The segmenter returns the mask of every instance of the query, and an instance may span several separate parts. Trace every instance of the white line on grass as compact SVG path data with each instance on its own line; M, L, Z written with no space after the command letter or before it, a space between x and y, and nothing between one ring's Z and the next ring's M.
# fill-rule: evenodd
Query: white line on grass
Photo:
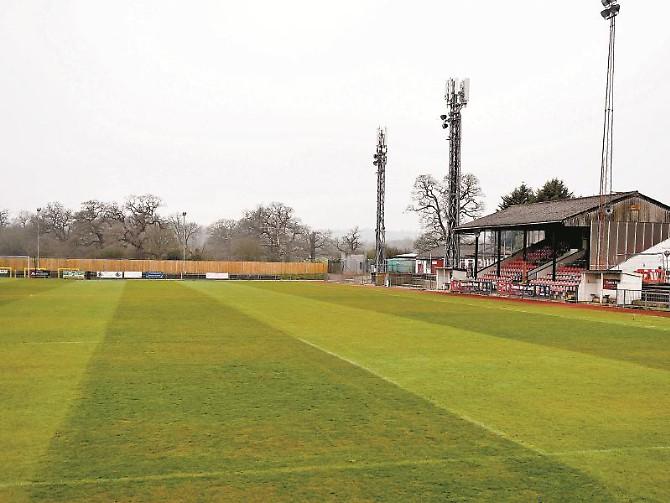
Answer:
M0 489L16 487L51 486L75 486L97 484L135 482L161 481L175 479L217 478L235 476L277 474L285 474L334 471L361 470L409 466L436 465L494 458L498 456L480 457L474 458L429 458L413 460L405 460L382 462L359 462L352 460L346 463L284 467L252 468L248 469L193 472L173 472L162 474L146 475L142 476L108 477L35 481L28 481L0 482Z
M353 459L346 463L337 463L314 465L275 467L193 472L172 472L160 474L118 477L107 477L32 481L28 480L8 482L0 482L0 489L23 487L72 486L94 485L190 479L225 478L233 476L257 476L279 474L296 474L314 472L361 470L434 465L479 462L494 459L511 459L530 458L534 456L487 455L489 456L467 456L456 458L431 458L378 462L361 462ZM575 454L608 453L653 450L669 450L670 446L659 446L655 447L637 447L586 450L544 454L534 453L538 455L559 456Z
M550 456L568 456L577 455L600 454L624 453L628 452L647 451L670 450L670 446L651 446L649 447L629 447L613 448L593 449L575 450L571 451L553 452L547 454Z
M401 385L397 382L380 374L373 370L356 362L321 347L311 342L301 338L295 337L298 340L312 347L366 371L379 378L405 391L413 394L425 400L427 400L436 406L459 417L465 421L475 425L497 436L514 443L541 455L547 455L546 451L534 445L512 437L503 431L495 428L479 421L461 412L456 411L430 399L417 394Z
M48 344L96 344L100 341L19 341L18 344L35 344L39 345Z

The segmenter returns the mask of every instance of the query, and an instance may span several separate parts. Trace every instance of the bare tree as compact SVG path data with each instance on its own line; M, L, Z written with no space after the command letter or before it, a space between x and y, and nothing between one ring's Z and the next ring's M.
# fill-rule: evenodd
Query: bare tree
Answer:
M154 227L164 228L166 224L157 213L158 208L163 204L159 197L149 194L137 196L132 195L127 199L122 210L119 207L111 208L111 213L122 225L120 240L124 245L132 247L138 256L143 256L144 252L145 244L148 238L147 234L148 230Z
M28 211L22 210L18 214L14 219L14 224L18 227L22 228L26 228L34 219L34 214Z
M440 183L431 175L419 175L415 180L411 194L412 204L408 206L407 210L418 214L424 232L415 245L421 249L430 249L438 246L446 241L447 209L447 183Z
M4 228L8 226L9 224L9 211L5 209L4 210L0 210L0 228Z
M484 211L485 207L483 200L484 196L479 180L474 174L468 173L462 176L460 192L461 199L460 210L460 221L463 223L480 217Z
M67 241L70 237L74 220L72 211L66 208L59 202L51 202L46 205L42 211L43 232L46 234L51 234L58 240L62 242Z
M315 260L318 252L324 250L332 244L331 231L317 231L313 230L306 233L306 238L310 261L311 260Z
M298 239L306 233L306 228L302 226L299 219L295 217L293 208L279 202L274 202L267 206L260 205L254 210L245 212L244 225L254 234L262 239L268 250L270 260L292 260L299 248Z
M175 214L168 218L168 223L173 232L175 237L181 248L186 247L187 252L189 252L189 242L200 232L200 226L194 222L184 222L184 219L181 214Z
M361 247L361 240L359 228L357 225L337 240L337 249L346 255L352 255L356 253Z
M177 259L181 258L181 252L179 249L179 244L170 226L166 224L156 224L147 227L145 234L145 239L143 247L143 255L158 259L166 258Z
M237 220L231 219L221 219L211 224L207 229L207 246L210 254L213 254L216 258L233 259L233 250L235 242L243 235L242 229Z
M114 204L110 205L96 200L89 200L81 203L81 209L74 214L74 228L73 230L79 244L85 247L90 247L103 248L107 240L107 235L115 220L119 219L115 217L119 210Z
M413 204L409 205L407 210L418 214L424 231L415 244L420 249L428 249L440 246L446 241L448 216L448 183L447 176L440 182L431 175L421 175L415 180L411 194ZM483 201L483 194L477 177L472 174L464 174L461 180L461 194L460 213L461 221L472 219L480 216L484 208Z

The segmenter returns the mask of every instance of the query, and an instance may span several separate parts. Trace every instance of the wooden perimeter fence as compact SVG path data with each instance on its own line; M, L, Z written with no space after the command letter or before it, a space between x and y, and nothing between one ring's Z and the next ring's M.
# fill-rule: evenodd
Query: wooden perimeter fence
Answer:
M93 272L106 271L160 272L171 275L178 275L182 273L203 275L207 273L228 273L232 275L250 276L261 275L327 275L327 262L262 262L240 261L196 261L158 260L108 259L82 259L40 258L40 268L54 271L67 268ZM16 271L21 271L28 266L28 258L0 258L0 267L11 267ZM30 260L30 267L34 267L34 260Z

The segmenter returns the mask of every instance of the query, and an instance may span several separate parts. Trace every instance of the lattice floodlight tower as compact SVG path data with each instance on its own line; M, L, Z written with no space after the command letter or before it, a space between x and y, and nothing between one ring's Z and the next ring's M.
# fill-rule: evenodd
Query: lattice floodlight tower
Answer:
M377 202L376 225L375 248L375 269L377 273L384 272L385 256L385 226L384 221L385 199L385 173L387 158L386 129L379 127L377 133L377 145L373 163L377 168Z
M440 117L443 122L442 127L449 130L448 140L450 141L447 208L447 217L445 251L445 266L455 268L459 267L459 242L454 230L460 223L461 189L461 153L462 131L461 111L467 104L469 100L469 91L470 83L469 79L460 80L451 78L446 83L445 99L447 106L447 114Z
M601 158L598 223L598 246L596 252L596 263L597 269L610 266L607 253L603 264L601 262L601 256L606 248L604 243L605 235L605 222L610 216L612 212L611 204L612 192L613 129L614 109L613 105L614 99L614 53L616 30L616 18L620 11L618 0L600 0L605 9L601 11L601 17L610 22L605 104L605 111Z

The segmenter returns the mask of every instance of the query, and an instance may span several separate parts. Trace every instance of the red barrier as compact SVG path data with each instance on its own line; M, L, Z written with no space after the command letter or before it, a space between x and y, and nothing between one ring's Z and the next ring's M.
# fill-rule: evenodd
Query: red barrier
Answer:
M499 281L497 284L497 289L498 293L510 294L512 289L512 283L504 281Z

